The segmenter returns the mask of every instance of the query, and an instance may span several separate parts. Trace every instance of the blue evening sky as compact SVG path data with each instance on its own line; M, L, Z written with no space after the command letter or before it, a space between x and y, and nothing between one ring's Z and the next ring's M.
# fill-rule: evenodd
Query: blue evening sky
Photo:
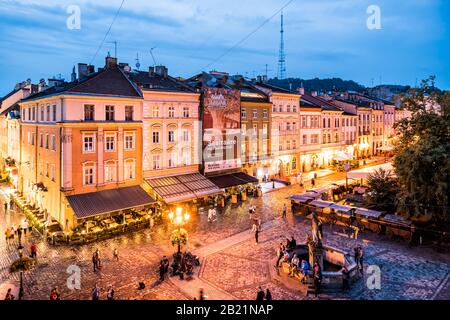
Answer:
M364 85L384 83L414 85L415 81L433 74L437 76L437 86L450 90L450 0L294 0L285 10L285 42L287 77L309 78L340 77L354 80ZM142 70L153 64L149 49L156 47L154 52L157 63L166 65L171 75L188 77L202 70L207 71L214 69L251 76L264 73L265 65L269 65L269 76L276 76L279 44L279 15L272 20L232 51L215 63L209 64L237 43L283 6L288 0L125 0L124 6L102 48L92 64L103 66L107 51L114 52L114 45L108 42L117 40L119 61L134 64L138 52ZM16 83L31 78L34 82L60 74L68 80L72 67L79 62L90 63L122 0L95 1L91 0L0 0L0 96L10 91ZM365 12L369 5L378 5L381 10L381 30L369 30L365 24L369 15ZM66 12L68 5L78 5L81 11L81 29L69 30L65 23L70 14Z

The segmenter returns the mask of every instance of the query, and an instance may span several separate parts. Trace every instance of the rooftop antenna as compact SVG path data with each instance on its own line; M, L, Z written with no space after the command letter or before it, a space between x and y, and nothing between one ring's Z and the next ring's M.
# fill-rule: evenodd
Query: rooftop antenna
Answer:
M278 79L282 80L285 78L286 70L285 58L284 43L284 16L282 11L281 14L281 20L280 41L279 57L278 64Z
M158 47L154 47L150 49L150 53L153 60L154 66L153 64L154 68L157 64L153 53L153 50L157 48Z
M374 88L374 78L371 78L372 88Z
M141 65L139 60L139 56L137 52L136 59L136 65L135 65L137 69L138 71Z
M118 42L117 41L113 41L111 42L107 42L113 44L114 44L115 51L113 52L115 53L114 58L118 59L117 58L117 46Z
M268 68L268 64L265 64L265 70L264 70L266 78L268 78L268 72L270 71L274 71Z

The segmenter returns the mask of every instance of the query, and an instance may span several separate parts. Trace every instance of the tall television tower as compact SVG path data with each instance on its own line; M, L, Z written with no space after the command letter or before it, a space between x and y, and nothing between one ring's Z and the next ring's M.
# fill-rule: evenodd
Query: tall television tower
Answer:
M282 80L285 78L286 72L285 56L284 45L284 30L283 11L281 14L281 27L280 34L281 36L279 53L278 68L278 79Z

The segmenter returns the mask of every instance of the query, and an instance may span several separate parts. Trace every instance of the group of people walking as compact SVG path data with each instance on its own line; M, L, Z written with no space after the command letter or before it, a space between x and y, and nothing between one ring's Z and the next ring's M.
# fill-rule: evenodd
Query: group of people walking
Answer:
M8 244L12 244L10 243L15 240L17 235L17 240L20 245L22 238L22 236L26 237L28 232L30 232L31 234L32 228L25 219L23 222L15 227L13 226L6 228L5 233L5 239Z
M257 291L256 301L273 300L272 295L269 289L267 288L265 292L262 288L263 287L258 287L258 293Z

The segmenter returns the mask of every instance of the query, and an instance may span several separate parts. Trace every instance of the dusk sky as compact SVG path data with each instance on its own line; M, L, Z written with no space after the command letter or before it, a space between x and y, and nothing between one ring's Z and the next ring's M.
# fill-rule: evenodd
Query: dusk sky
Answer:
M285 10L285 42L287 77L315 78L339 77L369 86L373 83L414 85L415 81L433 74L437 76L437 87L450 90L450 0L294 0ZM124 5L104 44L92 63L97 67L102 66L108 50L114 55L114 46L110 41L118 41L118 62L127 62L133 66L138 52L142 70L153 64L149 49L156 47L154 53L157 63L167 65L172 76L189 77L201 71L217 70L251 76L264 73L265 64L269 64L269 77L276 76L280 37L279 32L280 16L276 16L245 41L215 63L211 63L253 31L288 2L277 0L167 0L151 1L125 0ZM31 78L34 82L61 74L68 81L72 67L80 62L90 63L107 31L122 0L97 1L87 0L0 0L0 96L12 90L15 83ZM381 10L381 30L368 30L366 23L369 16L366 11L370 5L378 5ZM66 21L70 15L66 12L68 5L78 5L81 11L81 29L67 29Z

